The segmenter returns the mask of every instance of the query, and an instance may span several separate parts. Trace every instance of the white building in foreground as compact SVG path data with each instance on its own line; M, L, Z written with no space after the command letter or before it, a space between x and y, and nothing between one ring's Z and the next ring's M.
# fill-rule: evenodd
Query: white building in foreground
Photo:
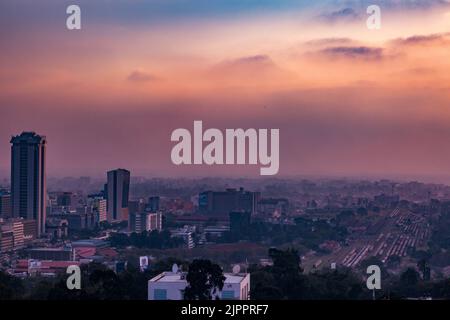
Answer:
M186 276L186 272L164 272L148 281L148 300L183 300L183 291L187 286L188 284L185 278ZM226 277L222 291L218 292L218 297L223 300L249 300L250 286L250 274L246 273L230 274L225 272L224 276Z

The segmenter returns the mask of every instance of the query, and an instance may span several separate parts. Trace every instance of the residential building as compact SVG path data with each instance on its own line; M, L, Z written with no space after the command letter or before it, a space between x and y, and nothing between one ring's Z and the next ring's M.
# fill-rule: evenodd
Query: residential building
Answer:
M174 237L183 239L188 249L191 249L195 247L195 245L193 235L195 232L196 228L193 226L183 226L185 227L181 228L170 230L171 236Z
M9 192L4 191L0 191L0 218L7 219L11 217L12 215L11 196Z
M11 229L7 230L2 230L0 227L0 252L3 253L12 251L14 248L14 235L12 230Z

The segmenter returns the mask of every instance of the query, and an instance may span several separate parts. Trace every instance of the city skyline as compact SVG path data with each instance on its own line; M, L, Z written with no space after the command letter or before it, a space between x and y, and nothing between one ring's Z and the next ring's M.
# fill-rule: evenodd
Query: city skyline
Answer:
M37 0L0 0L0 300L22 301L113 301L114 314L138 310L118 307L117 301L148 301L152 313L171 317L274 318L290 304L294 309L312 302L314 315L321 308L317 301L379 301L450 300L450 0ZM347 302L342 312L346 317L354 311Z
M0 58L2 92L0 96L0 176L9 176L8 142L11 135L24 131L35 131L46 135L52 146L48 154L48 176L100 176L111 168L126 167L135 175L176 177L193 176L258 176L258 166L174 166L170 160L170 133L177 128L189 127L194 120L201 120L210 128L280 128L280 177L300 175L361 176L439 176L450 172L450 153L447 140L450 113L445 108L450 102L449 88L450 8L447 1L381 1L382 25L381 30L368 30L366 26L366 1L348 1L344 5L334 1L318 1L311 5L308 1L250 1L240 5L236 2L215 1L187 6L181 0L163 4L156 1L102 3L79 2L83 15L83 29L75 32L65 30L65 3L47 0L39 2L40 10L27 1L4 1L0 15L3 54Z

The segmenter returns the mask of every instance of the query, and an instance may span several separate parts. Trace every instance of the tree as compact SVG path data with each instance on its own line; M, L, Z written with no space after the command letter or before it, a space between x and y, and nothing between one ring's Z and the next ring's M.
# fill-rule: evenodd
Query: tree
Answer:
M255 269L258 267L253 267L254 271L250 271L251 283L251 294L252 300L278 300L283 299L283 293L281 289L275 285L277 284L273 274L263 269Z
M189 265L189 269L186 278L188 285L184 292L184 300L212 300L218 291L221 291L224 285L225 277L220 266L211 262L210 260L196 259Z
M368 211L367 209L363 207L359 207L357 210L357 214L361 216L366 216L368 215Z
M397 255L391 255L393 256L389 256L389 258L387 260L387 265L392 268L396 268L400 266L401 264L401 257Z
M269 268L270 271L274 277L275 281L275 286L279 288L283 294L285 299L303 299L306 293L305 286L305 276L302 275L303 270L300 266L300 257L297 250L292 248L285 250L279 250L272 247L269 251L269 255L273 262L273 266Z
M273 268L278 272L282 273L286 273L290 272L299 273L303 272L300 266L300 258L297 250L290 248L286 250L279 250L275 248L269 248L269 256L273 262Z
M18 278L9 275L0 271L0 300L14 300L20 298L23 293L24 289L24 287L22 281Z
M414 269L412 268L408 268L406 271L401 274L400 281L402 285L409 286L415 286L419 282L420 276L418 272Z

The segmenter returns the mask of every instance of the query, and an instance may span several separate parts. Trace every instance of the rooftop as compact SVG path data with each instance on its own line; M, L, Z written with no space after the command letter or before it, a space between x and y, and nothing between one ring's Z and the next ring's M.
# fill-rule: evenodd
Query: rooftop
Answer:
M174 283L179 282L186 282L185 278L186 274L186 272L164 272L149 280L152 282L170 282ZM242 282L248 274L249 273L237 273L239 274L223 273L226 278L224 283L227 284L238 284Z
M38 135L34 132L22 132L21 134L16 136L12 136L10 143L45 143L47 137Z

